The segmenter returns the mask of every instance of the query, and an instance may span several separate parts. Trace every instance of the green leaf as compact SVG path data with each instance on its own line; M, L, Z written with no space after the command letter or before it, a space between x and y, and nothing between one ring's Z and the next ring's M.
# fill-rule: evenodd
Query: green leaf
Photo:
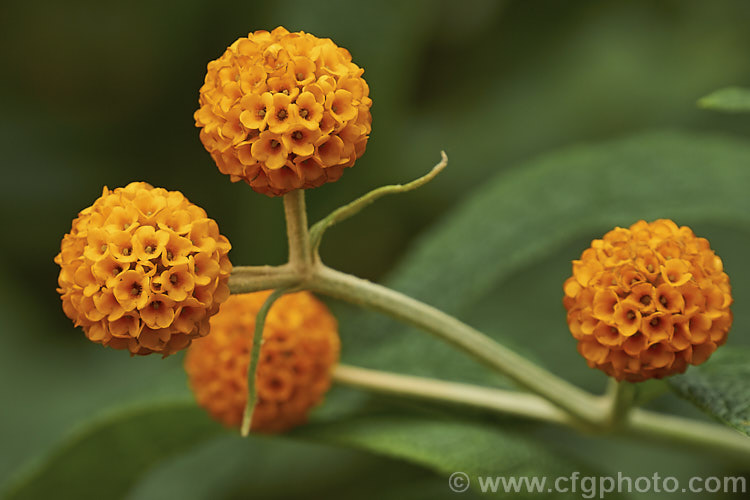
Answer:
M502 341L515 329L519 335L512 340L524 349L547 350L560 365L576 365L584 373L591 372L579 358L567 327L561 302L563 281L571 273L570 260L578 258L589 242L615 226L627 226L640 219L672 218L680 224L694 225L720 222L746 228L750 226L750 197L746 196L750 180L750 143L727 137L672 132L644 134L599 144L575 146L531 161L493 178L422 237L385 284L458 317ZM345 361L371 367L474 382L498 383L497 377L462 354L418 331L382 317L356 315L341 318ZM461 158L454 158L450 168L461 168ZM540 266L551 256L555 260Z
M514 270L537 259L579 235L619 225L629 225L639 219L669 217L679 221L750 221L750 198L746 195L750 180L750 146L746 141L694 134L654 133L593 145L574 147L533 160L491 180L424 237L393 274L390 284L429 301L444 310L455 311L475 300Z
M747 383L750 379L750 348L733 348L721 347L711 359L700 367L693 367L685 374L669 378L667 383L677 394L690 401L717 420L735 429L750 437L750 387Z
M732 113L750 112L750 89L737 87L728 87L716 91L698 100L698 104L701 108Z
M197 444L225 432L221 426L212 421L191 402L141 405L114 412L105 417L86 422L81 429L50 455L28 469L12 483L6 496L9 500L57 498L61 492L83 499L121 498L149 468L163 460L192 448Z
M122 410L88 425L55 452L16 481L6 496L7 500L54 498L57 492L74 493L77 498L123 498L135 486L139 478L157 463L215 437L227 434L219 424L209 421L204 411L191 402L177 402L153 407L141 406ZM536 444L522 435L513 433L511 423L505 431L499 426L472 420L463 420L400 408L397 414L383 412L316 423L295 430L289 437L359 449L425 466L446 475L459 471L468 474L476 487L476 476L519 475L565 475L582 468L556 456L540 444Z
M325 498L329 500L364 500L397 499L420 500L455 499L444 478L423 467L366 452L334 445L294 439L260 436L241 437L236 434L230 434L201 445L190 453L167 461L152 469L127 495L128 500L176 499L187 500L241 499L286 500L293 498Z
M457 471L465 472L475 481L477 476L559 474L567 474L576 467L571 463L567 463L537 443L518 432L519 428L511 422L503 425L498 422L490 423L474 420L422 415L407 412L402 410L398 414L374 412L368 415L309 425L294 433L295 436L364 449L380 454L427 466L447 476Z
M491 180L420 240L389 281L391 285L481 327L500 340L502 328L517 328L524 337L515 343L533 351L555 345L552 353L561 364L578 366L583 373L604 377L584 366L567 331L560 299L562 282L582 244L616 225L628 225L640 218L671 217L684 224L710 221L737 222L748 228L750 203L745 191L750 182L750 146L734 139L677 133L649 134L592 146L579 146L538 159ZM555 474L565 467L559 454L528 435L514 421L487 422L465 413L427 413L423 411L387 410L384 402L355 391L334 390L311 424L293 433L294 437L336 443L420 464L444 474L454 468L470 474L508 475L520 471L541 475ZM177 442L164 447L165 452L184 450L212 428L209 424L186 437L181 429L190 426L193 418L205 419L196 407L153 411L130 418L114 417L111 425L96 426L47 460L16 492L19 498L28 491L54 491L64 479L85 475L95 483L111 474L106 453L117 453L116 463L133 462L110 482L123 492L148 465L164 457L140 440L171 439L161 434L174 433ZM366 311L340 315L345 361L389 370L498 385L501 379L455 350L428 336ZM133 446L114 446L122 426ZM154 437L147 429L159 429ZM142 435L126 429L140 429Z

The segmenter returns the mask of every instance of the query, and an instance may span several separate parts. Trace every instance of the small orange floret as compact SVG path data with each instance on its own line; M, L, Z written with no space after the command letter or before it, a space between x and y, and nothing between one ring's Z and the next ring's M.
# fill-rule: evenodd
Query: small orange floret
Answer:
M299 292L280 297L272 306L266 319L255 379L257 396L251 427L255 432L279 432L304 423L311 408L319 403L330 386L332 368L338 360L340 347L336 321L325 306L308 292ZM247 376L251 343L257 313L270 292L232 295L210 321L211 335L194 342L187 351L185 366L190 385L199 404L215 418L230 427L239 427L246 402Z
M304 32L291 33L280 26L271 32L257 31L235 41L222 56L208 64L204 85L200 89L199 108L194 116L201 140L222 173L228 174L233 182L243 180L256 191L271 196L280 196L293 189L317 187L340 178L343 168L350 167L363 154L371 129L369 88L362 76L363 70L353 62L350 53L329 39L321 39Z
M640 220L628 229L616 228L597 240L572 265L572 275L563 285L564 299L570 331L578 342L578 349L592 368L597 368L618 379L636 382L684 372L689 364L697 365L705 361L716 348L724 343L732 323L730 283L721 260L710 248L706 239L696 237L688 227L679 227L671 220L662 219L649 223Z
M217 312L219 305L228 295L227 283L231 267L227 254L231 246L226 238L220 234L215 222L207 217L204 210L189 202L180 192L172 192L140 182L110 191L106 188L92 206L83 210L73 222L71 230L64 238L55 261L61 268L58 281L65 314L83 329L90 340L117 349L127 349L133 354L161 353L166 356L186 347L192 339L208 333L208 318Z

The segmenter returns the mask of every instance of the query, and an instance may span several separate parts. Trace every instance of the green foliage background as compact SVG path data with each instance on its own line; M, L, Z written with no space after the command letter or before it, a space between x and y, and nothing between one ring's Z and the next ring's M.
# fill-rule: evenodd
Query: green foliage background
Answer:
M312 221L372 187L421 176L446 149L452 163L438 179L420 191L383 201L327 234L321 252L329 265L372 279L380 279L454 313L590 390L602 390L606 378L585 368L566 329L560 288L572 258L609 227L668 215L709 238L733 280L736 322L727 347L737 380L746 382L748 332L750 202L745 201L750 163L750 118L697 109L695 100L721 87L750 84L750 5L743 1L573 1L255 2L220 4L205 2L105 4L83 1L4 4L0 18L1 105L0 142L4 156L0 212L5 215L0 260L0 340L0 488L43 469L48 480L18 495L29 498L125 495L129 498L281 498L318 492L333 498L366 497L438 498L452 495L440 473L456 470L492 475L569 473L578 469L600 474L702 476L747 474L748 464L616 440L582 438L567 431L369 397L337 388L309 427L284 438L241 440L225 433L191 406L180 357L135 359L91 344L63 315L55 289L57 270L52 260L74 215L100 195L102 184L113 188L137 179L182 192L209 212L232 242L235 264L279 264L286 257L281 200L262 197L220 175L200 144L192 118L207 62L248 31L282 26L330 37L349 50L364 69L373 100L373 131L366 155L338 182L307 193ZM372 315L335 305L341 319L345 361L403 372L493 384L504 383L428 337ZM710 408L718 399L704 389L719 372L716 358L702 376L677 380L678 389ZM650 403L652 407L705 419L700 412L676 396L664 395ZM113 471L146 471L133 481L102 475L102 464ZM68 468L39 469L50 452ZM748 415L719 415L739 428ZM733 384L727 400L748 398ZM666 384L649 384L658 393Z

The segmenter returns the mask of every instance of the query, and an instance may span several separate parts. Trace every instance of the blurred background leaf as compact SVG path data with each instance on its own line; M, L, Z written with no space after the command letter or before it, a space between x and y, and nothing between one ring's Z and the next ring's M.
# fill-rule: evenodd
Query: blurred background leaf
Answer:
M27 474L11 487L8 499L39 499L56 497L58 492L69 492L80 498L123 498L145 472L150 468L173 455L183 452L212 437L222 434L222 429L205 414L198 412L194 406L156 403L149 408L130 409L117 412L100 422L95 421L89 422L50 457L29 470ZM178 427L173 422L181 422Z
M728 87L716 91L702 98L698 102L699 106L706 109L736 113L745 112L750 112L750 89L735 87Z
M4 119L0 127L5 182L0 186L0 210L6 215L0 255L0 312L4 318L0 356L0 443L0 483L86 420L114 405L189 396L178 357L128 359L127 355L89 344L64 316L54 289L57 271L52 259L76 212L92 203L105 184L112 188L140 179L181 192L210 212L233 243L232 260L238 264L276 264L285 258L281 203L227 182L202 148L191 120L207 62L219 56L230 42L249 31L283 25L331 38L351 51L372 89L374 129L367 153L339 182L315 190L307 197L312 221L375 186L415 178L431 166L442 148L451 156L451 165L438 181L415 193L384 201L328 234L321 251L329 264L374 280L383 277L420 231L494 174L571 143L596 142L655 128L724 132L747 140L750 124L745 116L711 113L694 107L695 100L730 83L746 87L750 81L750 32L746 28L750 5L742 0L715 2L666 0L539 2L475 0L394 2L336 1L321 3L260 1L221 7L193 0L174 5L137 1L119 5L77 0L63 4L43 0L31 3L5 3L0 10L0 61L5 69L0 88ZM509 335L510 341L577 383L599 389L604 377L585 368L571 346L560 348L551 340L566 335L559 288L573 258L607 227L602 223L572 235L553 252L526 259L476 303L477 312L465 312L475 326ZM721 474L732 471L725 465L698 457L622 443L603 442L544 428L537 431L548 447L630 473ZM732 277L738 307L730 346L746 343L748 318L741 312L750 270L744 249L750 244L748 232L733 219L707 220L696 215L679 220L710 240ZM165 464L152 478L190 476L191 461L234 448L222 441ZM691 406L674 396L654 400L653 406L690 415ZM364 469L394 471L390 462L343 456ZM444 480L412 469L418 483L445 493ZM221 481L223 468L202 468L207 483ZM528 200L530 213L545 209L544 200ZM291 444L278 453L294 458L298 450ZM277 481L278 492L293 488L288 481ZM308 467L323 470L326 465L309 458ZM345 391L338 401L363 397ZM247 482L238 491L254 491ZM302 456L317 457L318 448ZM702 174L711 177L710 162ZM484 377L480 370L466 377Z

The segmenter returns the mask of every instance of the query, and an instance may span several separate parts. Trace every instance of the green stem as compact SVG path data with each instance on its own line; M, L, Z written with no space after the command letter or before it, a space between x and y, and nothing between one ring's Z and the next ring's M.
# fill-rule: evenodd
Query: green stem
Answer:
M263 340L263 331L267 314L274 302L281 296L289 291L288 287L275 290L269 295L257 313L255 323L251 346L250 357L247 374L247 399L241 426L241 434L244 438L249 435L252 419L253 412L257 397L255 378L259 354Z
M233 268L230 276L228 285L232 294L236 294L249 293L264 290L283 288L298 285L302 280L300 273L289 264L279 266L266 266L262 267L244 266L237 266Z
M310 280L305 284L309 289L386 314L396 319L429 332L459 348L532 392L540 395L584 422L595 425L602 424L602 409L600 400L542 368L503 346L471 327L443 312L400 293L365 280L319 265Z
M669 415L662 414L639 409L633 409L617 433L626 436L631 436L653 442L660 442L668 444L675 444L696 450L712 450L719 451L728 458L735 458L745 464L750 463L750 438L732 429L722 426Z
M310 230L310 236L313 252L317 252L321 242L323 234L327 229L335 224L351 217L359 212L364 208L383 196L411 191L420 187L434 179L447 165L448 159L446 153L441 151L441 161L433 167L431 171L419 178L404 185L388 185L380 187L369 192L346 205L339 207L330 214L312 226Z
M489 410L499 413L573 426L580 422L544 399L530 394L420 377L408 376L340 364L333 370L333 380L338 383L383 394L440 402L478 409Z
M605 397L608 402L606 421L611 426L616 426L621 424L627 417L629 412L635 401L636 389L635 385L626 381L618 382L615 378L610 378L607 393Z
M282 266L238 267L233 270L230 280L231 293L242 293L273 288L279 288L271 295L258 313L248 372L248 400L242 426L243 436L249 432L255 400L254 374L260 348L265 317L274 300L291 289L305 288L378 311L431 333L461 349L538 396L456 383L387 374L351 367L339 367L334 374L337 381L375 391L486 409L491 411L567 425L591 432L604 432L653 441L659 441L701 449L713 449L746 460L750 457L750 440L736 432L720 426L630 408L633 398L633 387L629 384L612 384L606 397L593 396L527 360L471 327L437 309L390 289L326 267L314 258L307 228L303 194L291 192L284 197L291 262Z
M313 262L308 227L304 189L298 189L285 194L283 197L289 247L289 264L303 275L311 268Z
M638 409L631 410L619 424L609 427L580 427L581 422L543 398L534 395L467 384L397 374L339 364L334 370L333 377L337 383L378 393L479 409L503 415L510 415L579 428L584 431L599 432L638 439L648 442L657 442L700 450L711 449L725 456L745 461L750 459L750 439L726 427Z

